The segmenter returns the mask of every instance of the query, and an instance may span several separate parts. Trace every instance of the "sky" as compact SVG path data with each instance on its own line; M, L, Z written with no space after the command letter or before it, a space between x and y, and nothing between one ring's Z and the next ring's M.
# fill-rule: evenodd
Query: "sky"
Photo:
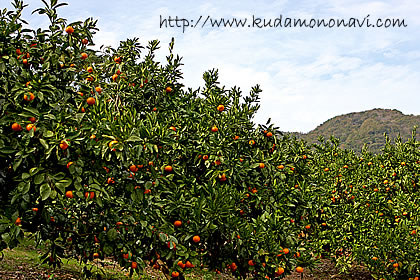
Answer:
M312 0L246 1L199 1L185 0L163 1L67 0L68 5L59 9L59 15L67 19L69 23L91 17L98 20L99 31L93 38L97 46L106 45L117 47L120 41L137 36L145 47L150 40L159 39L161 46L156 58L163 63L168 52L168 46L173 36L175 40L174 53L182 56L183 85L194 89L204 86L203 72L218 68L220 84L230 88L237 85L245 95L258 83L261 88L261 107L255 118L255 122L265 124L268 118L283 131L308 132L334 116L377 108L396 109L406 114L420 115L420 0ZM365 22L362 27L284 27L285 18L305 20L318 20L343 19L346 23L353 17ZM32 27L46 26L47 16L30 15L31 10L44 6L40 0L27 0L28 7L24 16ZM247 20L245 27L224 27L210 26L216 20L230 20L235 19ZM375 26L379 18L384 24L387 19L403 19L406 27L367 27L366 21ZM188 20L189 27L169 27L168 17ZM11 8L10 1L0 0L0 8ZM273 25L276 19L278 24L280 16L283 23L282 27ZM271 18L272 27L263 27L264 18L267 24ZM187 21L177 21L180 26Z

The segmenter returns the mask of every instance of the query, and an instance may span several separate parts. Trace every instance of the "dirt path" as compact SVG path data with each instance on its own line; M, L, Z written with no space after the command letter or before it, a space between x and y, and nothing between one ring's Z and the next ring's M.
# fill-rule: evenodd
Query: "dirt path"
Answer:
M53 270L47 266L39 264L38 253L32 246L19 250L6 250L4 259L0 261L0 280L12 279L25 280L45 280L49 279L72 280L80 279L80 275L78 269L72 265L64 265L61 269ZM373 279L365 268L359 266L355 266L345 275L341 275L332 262L328 260L323 260L317 269L312 272L308 270L302 275L295 272L283 279L288 280L325 280L329 279L340 280L371 280ZM140 279L159 279L166 280L163 275L152 269L147 269ZM204 277L200 275L193 275L185 277L189 280L205 280L210 279L208 275ZM229 274L220 274L215 278L222 280L235 280ZM105 279L121 279L121 273L118 278L113 277ZM53 274L55 278L48 278ZM122 278L129 279L127 276ZM110 267L111 271L114 268ZM137 276L135 279L139 279Z
M322 262L317 269L312 272L308 271L309 272L303 274L303 278L301 278L301 275L295 272L283 279L286 280L302 280L300 279L309 280L325 280L329 279L340 280L372 280L374 279L366 269L360 266L353 266L350 270L348 274L344 275L340 275L338 270L337 270L332 262L328 260L322 260Z

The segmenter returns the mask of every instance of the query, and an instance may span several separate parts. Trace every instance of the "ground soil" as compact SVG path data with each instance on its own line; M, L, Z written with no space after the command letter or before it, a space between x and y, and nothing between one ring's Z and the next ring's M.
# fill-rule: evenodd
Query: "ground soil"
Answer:
M74 270L64 267L53 271L45 266L35 262L28 256L22 255L11 257L6 250L4 259L0 261L0 279L4 280L8 279L31 280L49 279L49 275L53 273L54 275L54 279L71 280L76 280L80 279L79 273ZM373 279L368 271L363 267L354 265L347 274L340 274L331 261L324 259L315 271L305 271L302 275L295 272L283 279L288 280L324 280L328 279L341 280L371 280ZM166 278L152 269L145 272L146 279L159 279L166 280ZM231 276L222 274L218 275L217 279L229 280L233 279ZM189 275L188 279L210 279L207 277ZM27 250L34 250L31 248Z

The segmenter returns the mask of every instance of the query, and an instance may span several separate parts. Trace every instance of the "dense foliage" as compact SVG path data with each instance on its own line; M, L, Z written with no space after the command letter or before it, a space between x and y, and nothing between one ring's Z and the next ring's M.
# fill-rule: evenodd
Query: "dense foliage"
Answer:
M84 264L98 258L112 258L132 273L150 265L163 271L168 278L183 279L185 272L204 267L216 272L228 270L238 277L251 276L256 279L282 277L294 271L300 272L314 267L321 257L332 257L344 269L353 262L362 263L379 277L414 277L420 274L420 256L418 247L419 213L418 171L420 166L419 143L414 137L406 143L388 144L381 155L375 156L365 152L361 158L348 150L341 150L335 138L310 148L303 142L287 137L280 137L278 129L269 123L257 126L251 121L259 106L259 86L243 97L238 88L226 89L217 83L218 73L214 70L204 73L205 88L193 90L183 86L180 57L173 55L173 40L170 44L166 65L154 61L154 53L159 47L159 41L152 41L144 48L137 39L122 41L118 49L106 48L96 51L92 49L96 22L91 19L81 22L68 23L57 15L56 9L62 5L54 1L35 12L49 16L51 24L48 30L24 29L20 15L24 4L15 0L15 11L3 11L1 15L0 38L0 190L0 249L13 248L24 238L24 231L36 233L39 241L48 243L49 251L40 258L53 266L59 266L63 257L74 257ZM83 275L91 276L88 265Z

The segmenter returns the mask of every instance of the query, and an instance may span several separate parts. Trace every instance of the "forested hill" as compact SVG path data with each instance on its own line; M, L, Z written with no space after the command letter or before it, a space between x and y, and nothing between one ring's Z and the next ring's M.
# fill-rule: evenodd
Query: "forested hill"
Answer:
M414 126L420 127L420 116L412 115L406 115L397 110L385 109L375 109L371 110L346 114L334 117L328 120L313 130L305 134L299 133L292 133L305 140L309 143L317 142L318 136L321 135L328 138L332 135L340 139L341 147L352 149L359 153L364 144L368 144L369 150L375 153L379 153L385 142L384 132L388 135L391 140L395 139L399 134L405 140L411 137Z

